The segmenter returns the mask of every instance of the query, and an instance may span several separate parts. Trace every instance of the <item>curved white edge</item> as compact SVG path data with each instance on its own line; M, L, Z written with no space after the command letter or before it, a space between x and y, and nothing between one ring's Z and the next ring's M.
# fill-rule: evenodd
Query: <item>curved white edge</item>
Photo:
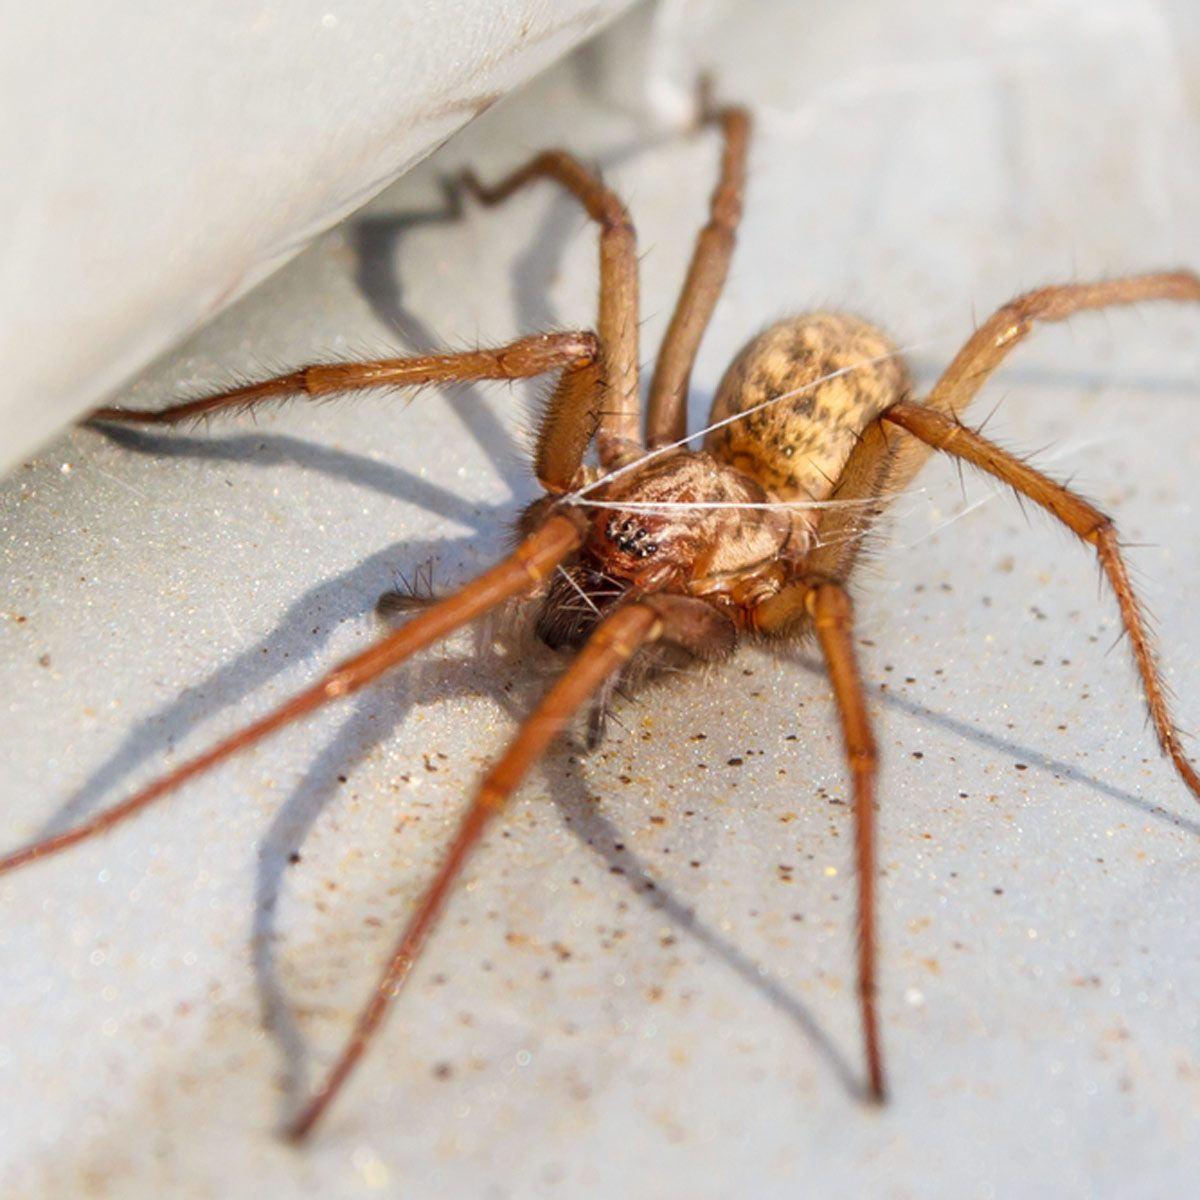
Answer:
M149 11L126 1L97 10L76 0L22 7L10 13L0 54L0 162L5 163L0 215L6 249L0 260L0 470L14 464L188 332L198 327L503 96L627 7L630 0L463 0L453 5L417 0L365 0L349 5L329 0L299 0L284 6L228 0Z

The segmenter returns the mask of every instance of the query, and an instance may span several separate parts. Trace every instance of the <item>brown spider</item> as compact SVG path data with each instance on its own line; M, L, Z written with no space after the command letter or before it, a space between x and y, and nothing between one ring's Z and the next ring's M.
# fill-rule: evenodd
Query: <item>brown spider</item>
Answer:
M858 895L858 982L869 1099L884 1099L884 1072L876 1009L874 796L877 756L853 647L853 613L847 585L865 536L892 496L902 491L934 448L979 467L1039 504L1094 548L1118 602L1159 742L1189 789L1200 799L1200 777L1183 753L1111 520L1088 502L960 423L959 417L994 370L1040 321L1059 321L1077 312L1152 299L1200 302L1200 277L1183 270L1038 289L1003 306L973 334L922 402L913 401L906 367L886 335L858 317L819 311L776 324L750 342L725 373L703 434L686 435L686 398L695 354L726 276L742 206L750 118L741 108L705 109L705 119L720 125L724 147L718 183L650 383L644 434L638 373L638 285L635 233L623 203L595 175L562 150L545 152L492 188L467 175L464 185L485 204L497 203L530 181L549 178L575 196L600 227L600 296L597 332L540 333L492 350L315 366L156 412L101 408L93 420L169 424L296 395L317 396L363 388L488 379L523 379L558 371L558 381L540 424L533 466L546 494L521 514L519 546L504 560L450 596L417 602L415 616L281 706L84 823L0 858L0 874L107 830L228 757L334 699L350 694L452 631L517 597L534 600L536 632L546 644L579 652L484 779L335 1066L288 1131L296 1139L309 1133L360 1058L423 947L471 850L529 769L582 705L592 700L591 739L598 739L609 694L618 679L640 678L677 659L714 660L731 653L740 634L795 638L814 633L826 659L842 726L854 798ZM594 441L598 466L583 461ZM703 450L686 448L703 435Z

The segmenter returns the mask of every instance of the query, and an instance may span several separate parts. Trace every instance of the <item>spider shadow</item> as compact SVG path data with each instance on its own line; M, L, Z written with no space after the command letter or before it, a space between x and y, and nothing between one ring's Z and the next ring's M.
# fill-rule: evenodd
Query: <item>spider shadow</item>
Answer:
M253 935L253 961L263 1023L278 1046L282 1070L282 1115L285 1120L311 1090L309 1045L280 975L274 924L277 906L293 857L347 775L377 747L411 708L481 692L506 713L515 729L529 713L535 689L553 678L548 665L535 680L511 690L511 671L499 657L481 672L476 655L435 664L421 663L405 674L405 699L387 721L377 720L378 698L367 694L315 759L303 784L279 807L259 848ZM539 771L565 826L615 874L623 878L634 896L699 945L798 1027L850 1096L863 1096L863 1087L849 1059L837 1048L810 1009L782 984L761 972L760 965L704 920L628 844L630 840L590 797L578 751L560 747L539 763ZM1062 777L1096 789L1147 814L1200 834L1200 826L1012 739L1003 738L890 692L880 697L885 705L946 729L966 741L991 748ZM793 650L788 659L812 675L825 677L819 661Z
M314 658L328 637L328 631L344 620L362 617L382 592L394 586L397 566L407 569L430 558L451 557L470 548L470 540L394 542L347 571L315 583L291 604L271 632L132 727L120 744L56 810L34 836L42 838L74 823L163 746L165 728L169 741L182 740L191 730L221 710L237 704L266 685L284 669ZM297 465L391 498L414 504L475 529L475 538L489 545L502 544L514 509L506 504L485 509L450 490L396 466L286 435L253 432L217 438L155 433L115 423L95 423L91 429L125 451L162 459L194 459L262 468ZM460 220L462 207L453 189L447 187L443 204L435 209L381 221L368 218L353 228L359 285L381 319L409 341L427 348L434 340L415 315L404 308L398 277L392 267L396 242L415 227ZM509 439L488 405L471 389L451 388L448 401L471 434L488 453ZM528 473L506 479L515 494L528 488ZM313 628L325 630L324 636L313 636Z
M356 259L355 280L377 319L405 345L409 353L437 353L445 350L444 344L404 301L401 272L395 266L402 241L414 230L433 225L461 223L463 215L461 190L451 181L442 180L443 204L425 211L359 218L350 225L349 238ZM531 486L527 452L515 442L510 426L500 421L476 384L460 383L439 388L449 408L480 449L489 457L514 498L527 496Z
M317 659L332 630L347 620L361 620L372 611L379 594L395 586L397 568L409 568L428 559L452 560L469 556L477 539L490 545L501 539L507 520L500 507L480 511L438 486L361 457L332 449L315 450L317 467L397 498L430 506L475 527L478 534L456 539L395 541L348 570L317 581L289 604L270 630L196 684L134 723L119 744L59 806L35 836L40 839L75 823L167 745L182 741L195 727L263 690L280 674ZM277 436L241 435L223 440L151 435L127 429L105 428L105 436L129 450L161 457L194 457L265 465L294 462L296 453L314 454L309 444Z
M402 274L396 267L402 241L419 228L463 222L466 209L464 190L454 177L440 178L441 204L425 210L361 217L350 226L349 239L356 257L356 283L378 320L415 353L433 353L445 349L441 340L404 301ZM533 239L516 257L510 274L512 307L515 329L521 334L562 328L561 318L550 301L548 282L557 276L568 245L583 235L598 240L598 228L581 209L577 200L559 188L552 188L553 197ZM528 498L530 476L528 451L514 442L510 428L498 420L475 386L459 384L445 390L448 404L484 452L496 463L497 469L516 497ZM610 169L652 150L656 145L678 133L649 138L641 137L609 150L598 165ZM580 327L593 329L598 314L589 312Z
M409 568L431 557L456 557L476 539L394 542L345 572L320 580L295 599L269 632L194 685L134 724L119 744L41 827L39 839L76 823L161 751L164 742L183 741L195 728L267 687L278 674L317 657L331 630L344 621L362 618L382 592L396 584L395 567ZM341 780L377 748L414 701L410 697L388 723L374 719L378 698L366 693L315 757L304 779L277 811L259 848L253 923L253 960L264 1023L278 1043L285 1066L284 1094L290 1104L299 1093L307 1073L304 1042L283 990L274 949L274 916L292 854L336 794ZM264 469L298 466L468 524L487 545L501 543L513 510L508 504L482 510L451 491L393 465L285 435L256 432L220 437L192 437L173 430L165 435L114 423L94 423L92 430L122 450L159 459L190 459ZM456 207L386 222L360 222L356 238L360 285L386 323L420 349L435 341L415 316L404 309L396 276L385 270L384 248L394 254L394 241L416 226L439 220L457 220ZM491 454L509 436L473 388L447 389L449 402L474 439ZM509 479L513 491L528 487L527 471Z
M95 422L89 427L124 451L158 459L194 460L262 469L297 467L387 498L419 506L435 515L473 527L480 538L496 532L501 513L511 522L512 507L507 503L487 507L465 499L453 491L394 464L381 462L366 456L287 435L259 431L215 437L193 437L177 433L157 434L123 425Z
M412 709L444 702L457 696L485 694L494 700L503 695L503 675L490 667L481 672L477 655L411 664L404 676L404 699L382 702L377 691L364 693L348 718L312 762L303 782L277 809L259 847L256 872L252 938L252 959L262 1023L276 1045L280 1059L281 1124L286 1124L312 1090L309 1042L297 1017L297 1002L290 996L282 978L275 925L278 903L288 875L299 861L297 854L326 807L334 800L346 777L384 742ZM389 710L386 720L379 720L379 709L386 704Z
M915 719L921 727L936 726L949 732L964 742L993 751L1034 768L1052 777L1080 785L1121 803L1145 816L1181 829L1200 838L1200 821L1180 815L1125 789L1115 786L1069 762L1056 758L1033 746L991 732L977 725L937 710L888 690L884 692L872 691L872 702L903 713ZM812 675L828 679L823 663L795 648L787 647L781 649L789 661Z
M306 1042L281 978L276 946L276 911L294 855L329 804L336 800L343 779L372 756L414 705L431 704L469 690L464 673L475 668L459 662L435 679L424 664L412 664L404 675L404 701L381 700L379 687L367 690L313 758L302 781L278 807L259 845L252 922L252 960L262 1024L278 1046L282 1067L283 1106L290 1112L307 1091L309 1057ZM407 570L431 557L453 560L471 548L472 538L396 542L347 571L314 585L290 605L272 632L133 728L122 744L53 817L45 833L70 823L162 747L164 726L178 739L207 718L266 687L276 674L315 657L328 636L314 637L314 629L330 630L346 620L363 619L383 592L396 585L395 568L402 563ZM163 458L187 458L267 467L297 463L393 498L417 504L474 526L487 545L501 541L512 519L507 504L480 511L452 493L406 472L356 455L278 435L247 434L215 439L151 434L121 426L104 426L99 431L127 451ZM387 719L379 720L380 706L389 707Z
M849 1061L835 1046L810 1009L778 981L763 974L760 964L751 959L734 943L697 915L696 907L682 899L661 876L656 876L644 858L628 847L630 840L589 796L586 772L587 752L571 730L538 761L540 778L565 825L582 844L600 858L610 874L622 877L634 896L653 911L666 917L675 929L688 936L800 1029L850 1095L863 1097L867 1094ZM567 657L540 649L540 669L533 685L518 688L494 687L492 698L508 715L514 729L523 724L536 701L566 666ZM530 658L521 656L522 669L528 671Z
M39 839L72 825L100 806L104 797L130 780L146 762L161 754L164 744L182 741L196 727L264 690L277 675L316 660L331 631L347 620L365 620L381 593L397 586L396 567L410 568L428 559L454 560L469 553L477 537L394 542L348 570L316 582L290 604L269 632L166 704L136 722L113 751L60 806L35 837ZM293 1108L307 1074L305 1045L281 984L275 949L275 912L292 854L339 792L341 779L363 763L403 720L412 706L445 698L445 680L435 686L412 686L427 675L409 670L403 675L405 695L400 702L381 699L379 686L367 690L313 757L302 781L280 805L259 845L251 939L253 965L263 1023L279 1046L284 1063L284 1096ZM244 435L215 439L148 434L123 427L104 427L100 432L127 450L160 458L194 458L266 466L304 459L315 468L390 496L428 506L474 526L485 544L496 544L510 525L507 505L479 511L435 485L362 457L274 435ZM380 707L388 707L387 720L378 719ZM381 632L373 627L363 641Z
M281 1066L281 1119L286 1121L311 1091L309 1042L296 1015L298 1004L284 986L275 949L274 923L276 910L296 848L302 845L328 801L333 798L350 764L368 755L394 725L394 720L379 721L364 700L314 762L303 786L280 806L261 845L257 875L253 958L263 1022L278 1047ZM632 850L616 825L590 800L580 753L569 745L552 750L538 767L551 800L571 834L603 861L611 874L620 874L636 898L706 950L800 1029L851 1096L864 1092L847 1057L839 1051L808 1007L708 923ZM562 668L563 658L541 648L532 664L526 655L497 656L481 668L477 654L434 663L423 662L407 673L403 712L423 704L443 703L459 694L483 695L506 713L514 730L526 719L535 698Z
M761 964L747 956L740 948L697 914L696 907L680 898L662 878L650 871L647 861L628 847L629 838L589 799L580 765L567 774L555 769L551 795L566 825L584 844L602 859L611 874L622 876L634 895L654 912L663 914L675 929L688 936L799 1029L851 1097L866 1098L866 1090L847 1057L836 1046L808 1006L778 980L763 973Z
M558 187L536 236L517 258L512 271L512 303L520 328L527 331L559 327L561 319L550 304L546 281L558 276L567 247L580 236L588 236L599 241L598 227L582 211L577 200ZM700 130L693 128L637 138L608 150L594 165L599 174L619 167L652 151L665 143L697 134ZM593 312L588 315L587 326L593 326L598 316ZM644 322L645 312L638 314ZM643 363L642 374L647 374Z

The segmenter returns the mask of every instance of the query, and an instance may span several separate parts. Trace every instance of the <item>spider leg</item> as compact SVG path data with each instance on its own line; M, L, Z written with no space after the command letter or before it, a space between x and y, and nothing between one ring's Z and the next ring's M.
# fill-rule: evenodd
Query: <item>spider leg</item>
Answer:
M92 412L90 420L140 424L175 424L229 410L238 411L297 395L312 398L374 387L417 387L433 383L528 379L556 370L562 372L540 430L535 458L535 472L548 491L568 491L599 419L600 351L596 335L588 332L562 332L531 335L500 347L462 352L369 361L308 365L293 372L154 411L107 407Z
M1047 287L1021 295L1000 308L973 334L942 375L925 401L925 407L952 416L965 410L990 375L1039 321L1058 321L1082 311L1136 303L1145 300L1200 301L1200 277L1186 270L1127 277L1091 283ZM932 449L924 441L876 421L863 430L829 497L841 503L820 512L815 547L806 559L807 569L819 576L847 579L866 534L892 498L908 486Z
M829 498L837 503L819 511L815 545L805 559L806 569L820 576L843 580L848 578L866 536L894 494L888 486L889 473L893 467L900 438L876 421L863 430L837 480Z
M658 636L663 620L649 607L633 604L618 609L597 628L572 664L553 686L482 781L440 865L396 945L394 953L345 1046L320 1088L287 1130L292 1140L303 1140L342 1087L388 1011L422 949L462 868L491 818L502 809L528 771L582 703L631 658L640 645Z
M1102 569L1116 595L1124 628L1130 640L1152 720L1162 751L1168 755L1186 785L1200 801L1200 776L1183 752L1178 733L1168 710L1166 691L1153 654L1149 634L1122 557L1113 520L1084 499L960 423L953 417L913 402L900 402L883 414L882 420L899 426L929 446L977 466L1044 508L1095 550Z
M499 564L357 654L339 663L317 682L256 721L249 724L155 780L124 801L103 810L75 826L0 857L1 874L95 836L128 819L188 781L277 730L339 698L355 692L407 658L504 602L537 586L556 565L579 544L580 536L574 522L563 516L553 516Z
M1149 300L1200 302L1200 278L1193 272L1182 270L1109 279L1095 282L1044 287L1018 296L1001 307L971 336L940 377L925 400L925 407L953 416L964 411L991 374L1029 334L1038 322L1057 322L1083 311L1133 304ZM909 483L929 453L927 446L902 436L893 469L888 473L887 490L900 491Z
M706 107L702 114L703 122L720 124L724 143L718 182L710 201L710 219L698 236L688 272L659 353L649 389L647 413L647 444L650 449L680 441L686 434L688 384L699 345L727 276L741 216L746 172L746 161L751 122L748 112L739 106L713 110Z
M539 154L496 184L487 187L470 171L463 172L462 184L485 205L497 204L528 183L543 178L557 182L579 200L590 218L601 225L598 330L601 347L602 373L606 395L596 443L601 465L610 470L636 457L642 452L639 380L639 318L638 266L635 230L624 203L598 176L565 151L551 150Z
M809 620L820 643L834 691L853 790L855 827L855 856L858 892L858 985L869 1098L878 1103L885 1099L883 1060L877 1009L877 952L875 874L875 785L878 757L864 690L853 647L854 616L851 598L842 583L818 579L791 584L759 606L754 613L755 627L764 633L779 633Z

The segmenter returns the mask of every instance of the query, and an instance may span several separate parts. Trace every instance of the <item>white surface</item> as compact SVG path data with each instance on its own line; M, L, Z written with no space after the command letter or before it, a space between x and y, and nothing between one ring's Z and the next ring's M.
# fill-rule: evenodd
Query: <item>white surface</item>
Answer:
M7 7L0 46L0 160L4 164L0 208L5 250L0 265L0 470L6 469L256 283L510 90L594 31L629 0L457 0L453 5L427 0L291 0L286 4L221 0L156 8L119 0L98 7L80 0Z
M1087 553L1046 521L970 480L964 518L954 468L933 463L861 584L862 651L884 756L881 796L882 1015L893 1102L881 1113L860 1106L849 811L827 687L810 654L746 652L708 677L685 676L622 708L605 750L583 764L556 750L487 842L369 1060L305 1151L283 1146L273 1132L334 1052L481 768L502 746L554 664L477 657L466 635L338 710L286 733L111 836L0 882L0 1077L5 1194L597 1196L1162 1196L1194 1189L1200 1081L1198 810L1152 745L1113 609ZM476 128L142 379L125 399L147 406L267 367L400 345L491 343L529 329L591 322L595 237L574 207L543 188L498 209L439 222L439 175L469 162L491 177L548 143L600 160L634 208L644 255L646 353L656 346L712 182L715 140L666 132L660 119L704 62L759 115L745 225L731 281L695 374L697 420L726 360L752 330L791 308L838 302L879 317L907 343L926 382L986 311L1022 288L1057 279L1200 262L1199 32L1186 4L871 4L824 11L789 5L663 11L645 83L636 25L589 48ZM111 799L288 694L372 635L375 596L432 555L439 584L461 582L501 552L509 518L534 491L518 446L523 393L472 391L297 407L196 431L116 440L77 430L13 476L3 496L6 845ZM991 432L1067 476L1119 518L1185 726L1200 725L1195 589L1200 582L1200 313L1150 305L1039 333L978 403Z

